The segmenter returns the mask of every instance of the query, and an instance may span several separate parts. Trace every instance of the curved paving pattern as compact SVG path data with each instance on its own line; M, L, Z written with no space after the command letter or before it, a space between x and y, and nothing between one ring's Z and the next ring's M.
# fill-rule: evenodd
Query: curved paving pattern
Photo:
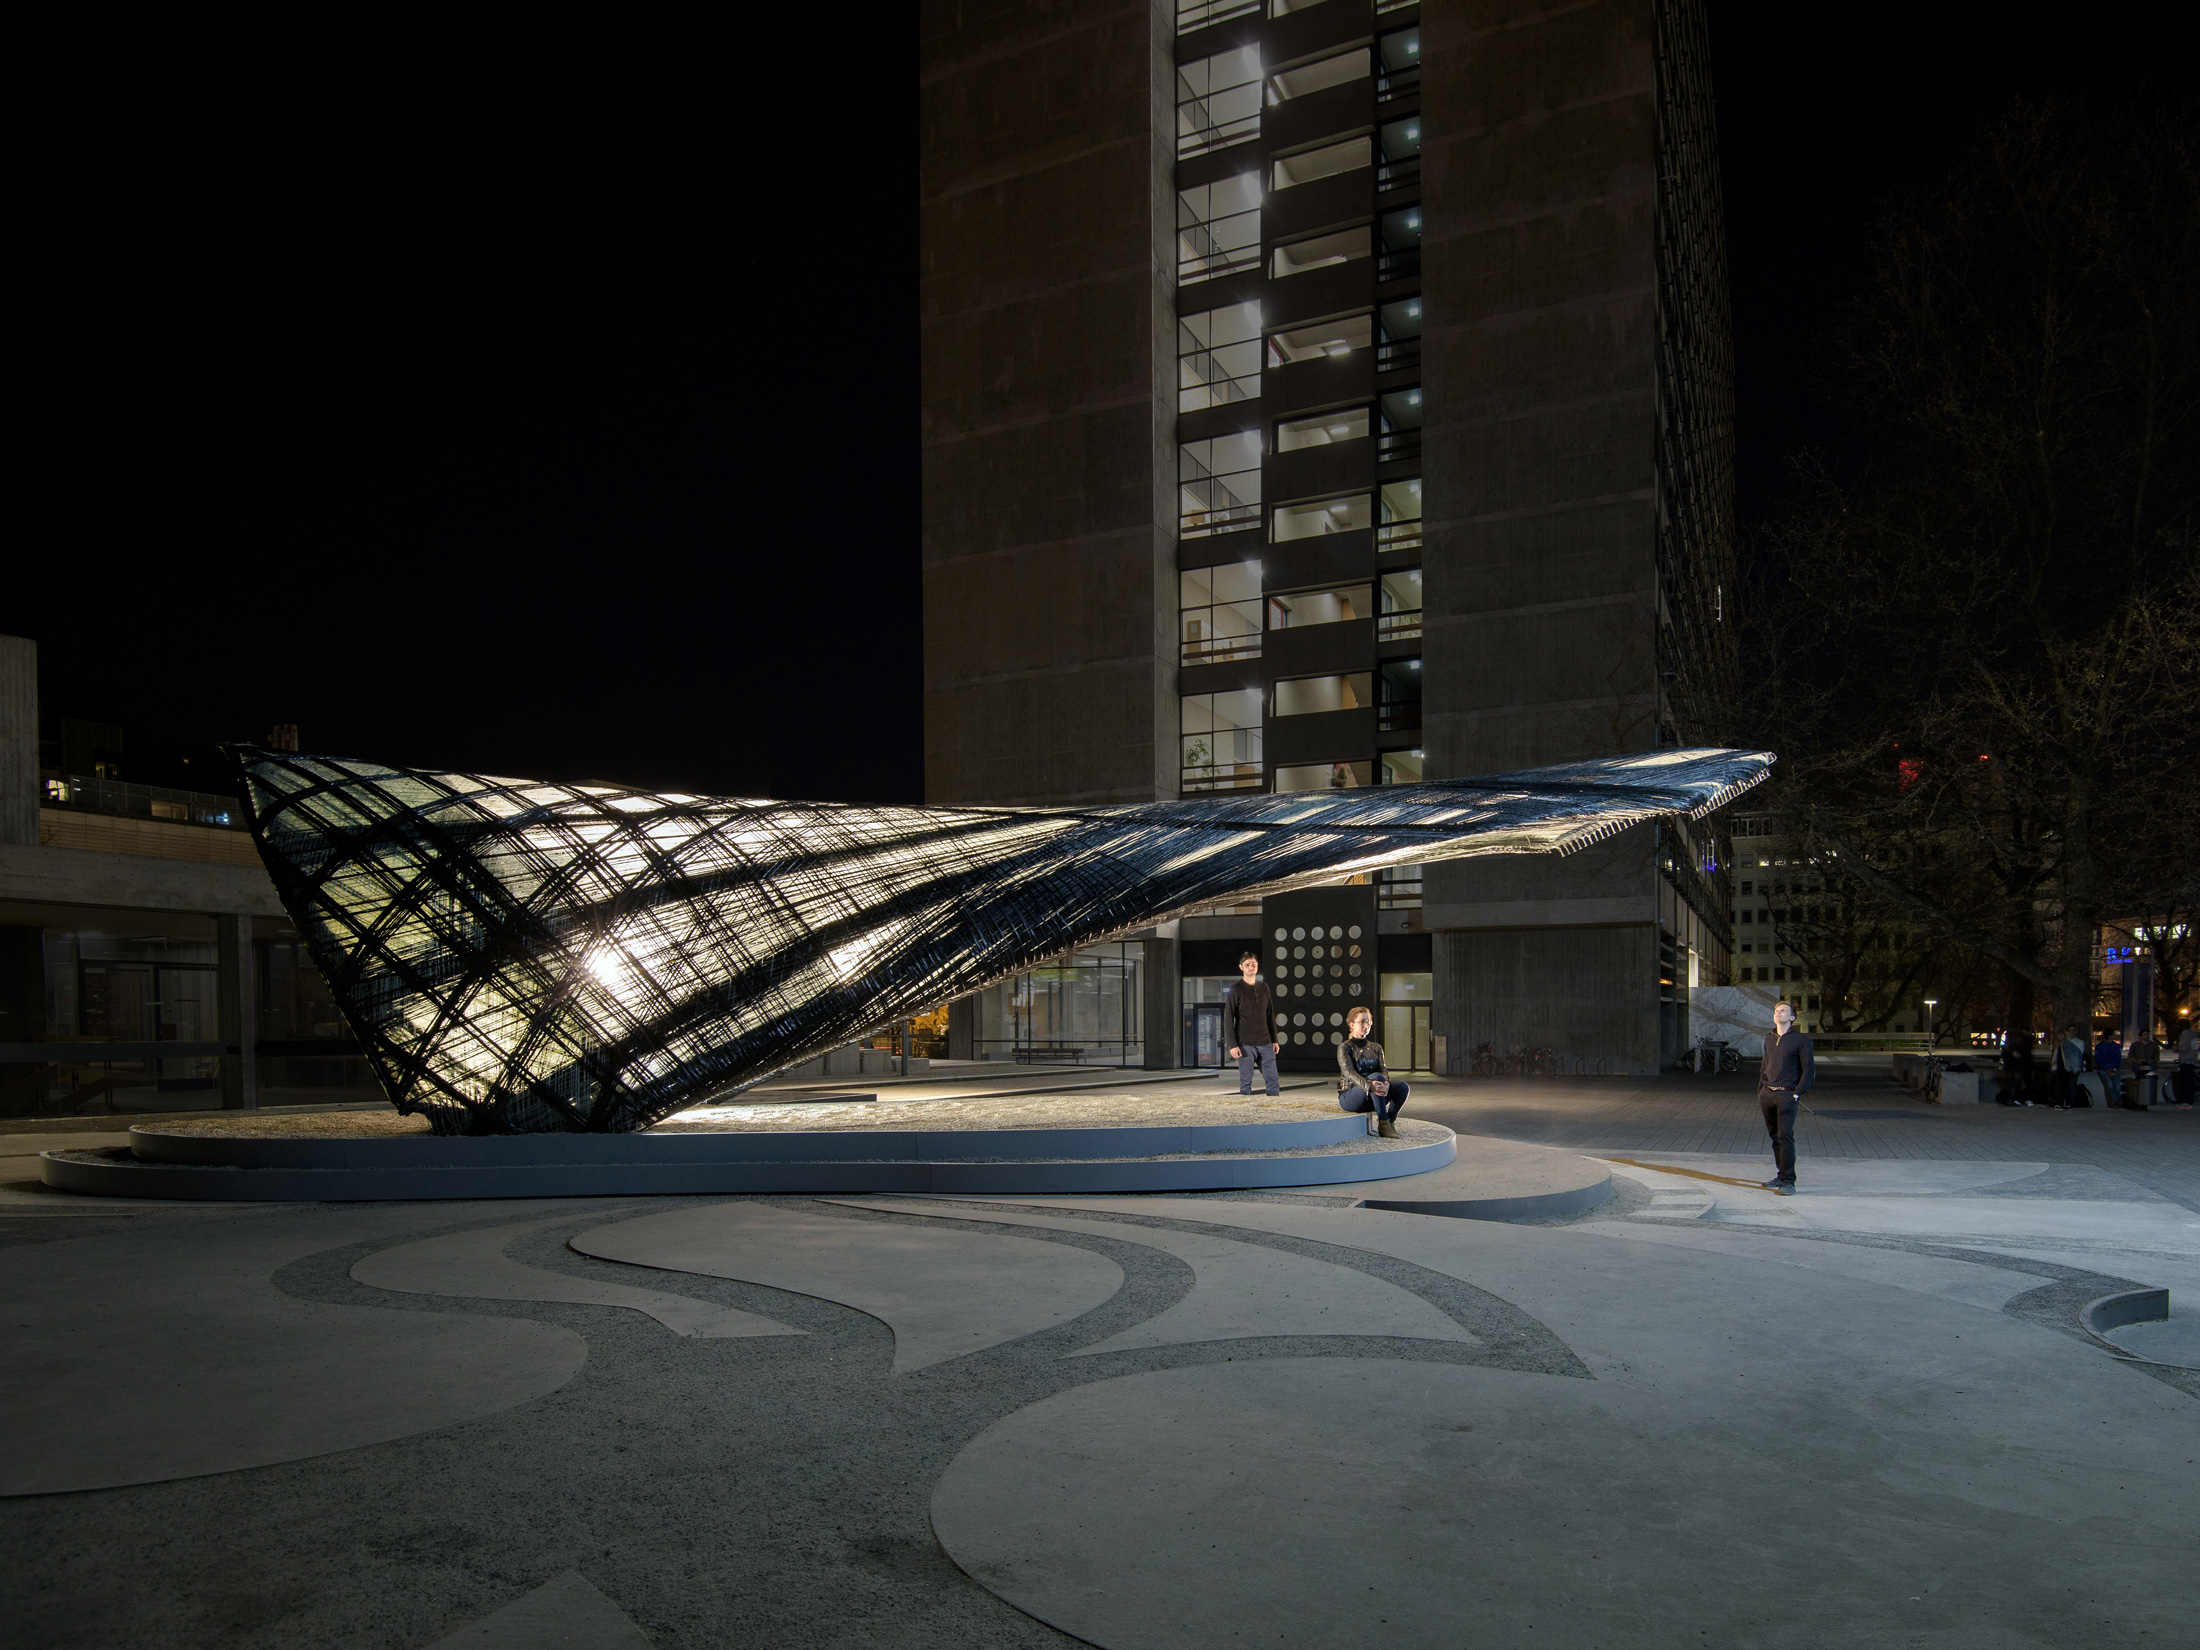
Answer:
M269 1216L194 1228L187 1246L168 1228L49 1243L11 1254L0 1308L10 1332L0 1344L0 1384L11 1395L0 1411L0 1495L27 1495L150 1483L267 1465L349 1450L496 1414L559 1388L582 1367L586 1344L570 1330L530 1321L317 1304L282 1294L268 1280L276 1269L305 1255L447 1218L439 1210Z
M877 1318L895 1333L894 1373L907 1373L1053 1327L1106 1303L1124 1283L1121 1269L1099 1255L1070 1246L971 1231L858 1220L769 1204L744 1202L686 1209L599 1226L568 1241L575 1252L629 1264L745 1281L838 1302Z
M402 1244L364 1256L351 1267L351 1277L364 1284L393 1291L461 1298L582 1304L630 1310L647 1315L678 1335L705 1338L798 1335L805 1332L756 1314L676 1294L550 1271L511 1260L503 1250L521 1235L572 1222L571 1212L548 1219L458 1232Z
M1805 1287L1659 1333L1638 1314L1615 1314L1593 1384L1467 1365L1356 1358L1218 1362L1126 1376L1065 1391L1009 1416L965 1447L937 1484L930 1514L939 1539L967 1574L1022 1610L1105 1650L1192 1650L1221 1643L1670 1647L1681 1623L1690 1642L1761 1642L1768 1622L1809 1622L1812 1644L2120 1642L2183 1631L2182 1553L2139 1532L2177 1529L2189 1514L2184 1461L2200 1438L2189 1403L2163 1388L2125 1377L2116 1394L2130 1409L2108 1421L2079 1395L2108 1371L2077 1347L2049 1352L2066 1381L2050 1391L2020 1391L2041 1338L2008 1320L1982 1317L1927 1372L1843 1339L1862 1294ZM1808 1336L1811 1397L1751 1388L1774 1342ZM1694 1254L1655 1258L1670 1300L1714 1281ZM1939 1339L1933 1302L1898 1309L1921 1346Z
M899 1213L1094 1234L1137 1243L1174 1255L1193 1269L1195 1285L1187 1297L1153 1317L1071 1354L1087 1356L1146 1347L1280 1336L1367 1336L1475 1343L1478 1338L1430 1303L1396 1284L1329 1262L1211 1234L1118 1223L1104 1224L1002 1211L973 1211L899 1202L876 1205Z
M1805 1161L1805 1195L1784 1203L1757 1189L1741 1145L1687 1158L1617 1135L1575 1144L1667 1168L1621 1168L1612 1202L1529 1226L1381 1211L1354 1187L1284 1194L620 1206L575 1203L186 1212L149 1204L110 1220L0 1218L0 1271L14 1300L67 1305L6 1322L11 1392L59 1391L54 1407L10 1414L17 1461L41 1450L76 1474L201 1431L230 1450L207 1476L0 1503L21 1580L9 1626L28 1643L514 1643L918 1643L1044 1650L1068 1629L1103 1647L1287 1643L1471 1646L1735 1644L2049 1646L2184 1640L2200 1371L2136 1364L2078 1327L2081 1307L2119 1289L2169 1289L2173 1331L2200 1290L2200 1215L2115 1168L2056 1160L2041 1142L2144 1130L2162 1154L2190 1119L1981 1114L1956 1126L2001 1143L1952 1162ZM576 1280L665 1298L678 1288L806 1335L673 1335L632 1311L527 1304ZM698 1274L696 1283L545 1256L567 1230L606 1216L581 1245L631 1241ZM380 1403L385 1441L346 1449L345 1427ZM379 1266L442 1297L375 1294ZM67 1338L82 1324L107 1337L95 1368ZM1451 1173L1400 1190L1432 1207ZM1461 1163L1504 1155L1470 1137Z

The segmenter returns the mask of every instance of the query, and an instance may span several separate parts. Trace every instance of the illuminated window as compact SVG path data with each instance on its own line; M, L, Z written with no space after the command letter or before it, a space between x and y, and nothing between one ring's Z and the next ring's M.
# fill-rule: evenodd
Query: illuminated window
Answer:
M1368 787L1372 780L1371 764L1366 761L1337 761L1279 767L1276 771L1274 790L1278 794Z
M1366 529L1371 525L1372 503L1369 494L1361 493L1340 498L1309 501L1279 507L1273 512L1272 541L1282 542L1333 533Z
M1271 106L1368 76L1372 70L1371 54L1364 46L1274 74L1269 78L1267 103Z
M1209 58L1177 66L1178 119L1177 142L1179 157L1199 154L1259 136L1262 100L1259 48L1247 46Z
M1261 318L1258 304L1242 304L1178 317L1179 372L1178 377L1179 413L1257 399L1261 394Z
M1377 536L1377 550L1386 553L1417 553L1421 550L1422 486L1419 477L1384 483L1380 489L1381 524Z
M1324 177L1364 168L1371 164L1372 150L1371 139L1364 136L1333 144L1276 159L1272 164L1270 185L1272 189L1281 190Z
M1373 677L1368 671L1284 679L1274 684L1275 715L1279 717L1327 713L1367 708L1372 703Z
M1259 174L1250 172L1233 178L1179 192L1178 217L1178 283L1186 285L1258 267L1260 257L1261 231Z
M1342 357L1369 347L1373 338L1373 322L1369 312L1361 312L1276 332L1268 338L1267 363L1271 368L1328 357Z
M1367 438L1370 429L1369 408L1361 405L1320 415L1285 421L1276 426L1276 451L1285 452Z
M1259 788L1263 781L1261 693L1256 687L1226 692L1183 696L1180 708L1181 785L1183 794Z
M1310 591L1274 594L1266 600L1268 629L1279 630L1363 619L1370 615L1372 587L1363 583Z
M1180 536L1190 538L1257 524L1261 513L1261 441L1259 431L1250 431L1180 445Z
M1270 263L1269 276L1278 279L1371 256L1372 243L1369 227L1363 225L1355 228L1316 235L1275 247Z
M1180 576L1181 663L1188 665L1257 657L1260 651L1261 611L1261 568L1257 560L1181 572Z

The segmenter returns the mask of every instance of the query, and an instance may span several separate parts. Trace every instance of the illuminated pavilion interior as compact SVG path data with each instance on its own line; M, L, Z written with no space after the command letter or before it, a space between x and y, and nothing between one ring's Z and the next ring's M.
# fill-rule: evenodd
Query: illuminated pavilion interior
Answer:
M895 808L714 798L411 770L258 748L239 748L255 836L279 891L395 1105L446 1134L633 1131L1075 948L1236 898L1256 898L1404 864L1499 853L1564 853L1660 815L1707 813L1761 781L1773 757L1730 750L1667 751L1460 781L1086 808Z

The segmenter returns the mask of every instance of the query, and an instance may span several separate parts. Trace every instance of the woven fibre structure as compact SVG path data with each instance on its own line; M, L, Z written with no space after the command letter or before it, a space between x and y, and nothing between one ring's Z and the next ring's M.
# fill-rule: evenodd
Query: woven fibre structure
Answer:
M445 1133L635 1130L1081 946L1199 909L1398 865L1490 853L1564 852L1648 819L1710 811L1763 779L1770 754L1717 750L1670 751L1449 783L1086 808L899 808L726 799L423 771L237 747L255 840L280 893L392 1101Z

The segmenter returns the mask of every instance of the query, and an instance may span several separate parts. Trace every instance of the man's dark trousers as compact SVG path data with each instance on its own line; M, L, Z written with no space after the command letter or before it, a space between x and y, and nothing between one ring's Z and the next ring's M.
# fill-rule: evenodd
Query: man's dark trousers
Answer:
M1766 1127L1775 1151L1777 1178L1781 1183L1793 1186L1796 1180L1794 1130L1800 1097L1792 1091L1759 1090L1759 1100Z
M1280 1083L1276 1049L1272 1044L1244 1044L1238 1062L1240 1094L1249 1094L1256 1069L1263 1076L1267 1095L1280 1095Z

